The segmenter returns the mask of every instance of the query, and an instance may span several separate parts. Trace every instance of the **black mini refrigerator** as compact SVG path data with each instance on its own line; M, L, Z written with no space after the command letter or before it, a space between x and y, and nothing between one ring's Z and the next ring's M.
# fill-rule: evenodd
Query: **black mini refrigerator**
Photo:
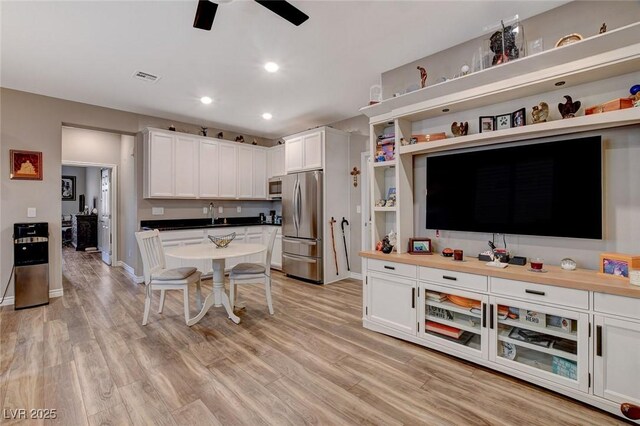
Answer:
M20 309L49 304L49 267L48 258L49 240L48 223L19 223L14 225L14 262L15 270L14 291L15 295L14 308Z

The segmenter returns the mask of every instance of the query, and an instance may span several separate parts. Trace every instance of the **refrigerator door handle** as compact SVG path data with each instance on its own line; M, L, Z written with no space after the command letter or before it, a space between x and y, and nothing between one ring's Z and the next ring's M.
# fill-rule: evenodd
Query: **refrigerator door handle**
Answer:
M296 229L296 234L297 234L299 226L297 218L298 212L297 197L296 195L299 182L296 178L296 181L294 185L292 196L293 208L293 219L294 225Z
M284 258L296 261L300 261L301 262L314 264L318 262L316 258L312 258L299 256L292 255L283 253L282 256Z
M314 240L306 240L294 239L286 237L283 237L282 240L283 242L296 244L300 244L312 246L316 246L318 241Z
M298 222L298 226L299 228L301 224L302 210L302 201L301 186L299 181L298 180L297 191L297 210Z

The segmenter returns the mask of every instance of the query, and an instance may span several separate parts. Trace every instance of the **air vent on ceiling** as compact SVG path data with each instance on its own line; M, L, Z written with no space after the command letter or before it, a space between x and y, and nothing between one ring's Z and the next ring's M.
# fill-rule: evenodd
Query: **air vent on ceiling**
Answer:
M160 77L144 72L140 71L136 71L133 75L134 78L144 81L148 82L153 83L157 82L160 78Z

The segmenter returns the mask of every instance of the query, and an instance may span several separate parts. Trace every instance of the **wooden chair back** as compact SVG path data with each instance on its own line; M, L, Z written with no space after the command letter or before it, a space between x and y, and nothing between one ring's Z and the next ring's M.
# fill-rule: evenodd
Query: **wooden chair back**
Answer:
M166 268L166 264L164 252L159 235L159 231L156 228L155 230L136 232L135 235L141 255L143 266L144 279L146 284L150 283L152 274L160 271Z

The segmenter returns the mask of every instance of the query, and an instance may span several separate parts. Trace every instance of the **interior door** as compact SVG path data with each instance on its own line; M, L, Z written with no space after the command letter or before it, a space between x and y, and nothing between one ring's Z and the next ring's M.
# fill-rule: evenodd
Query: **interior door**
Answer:
M111 265L112 244L111 221L111 169L103 168L101 171L101 185L100 200L99 223L99 241L102 261L108 265Z

